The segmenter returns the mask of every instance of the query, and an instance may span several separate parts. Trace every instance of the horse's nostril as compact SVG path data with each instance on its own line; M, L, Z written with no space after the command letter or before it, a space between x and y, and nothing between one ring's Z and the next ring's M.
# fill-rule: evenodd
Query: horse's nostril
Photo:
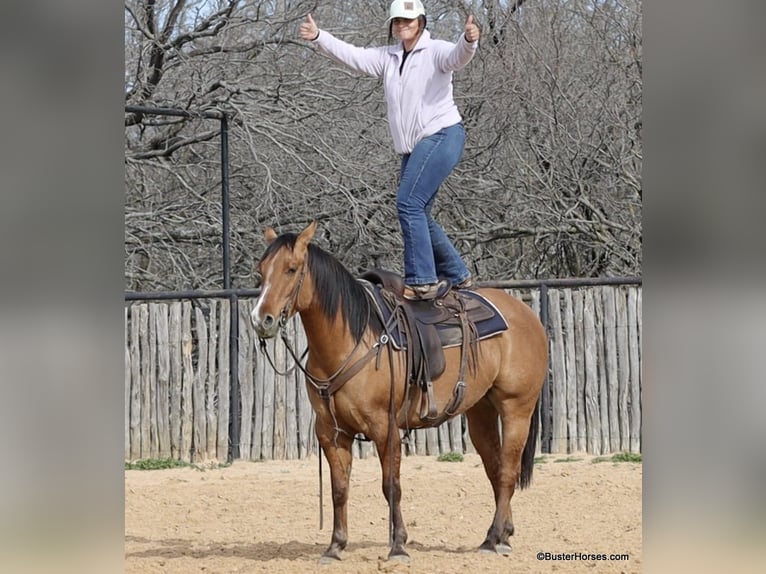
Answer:
M267 328L272 326L275 320L273 316L271 315L267 315L263 318L262 323L262 325Z

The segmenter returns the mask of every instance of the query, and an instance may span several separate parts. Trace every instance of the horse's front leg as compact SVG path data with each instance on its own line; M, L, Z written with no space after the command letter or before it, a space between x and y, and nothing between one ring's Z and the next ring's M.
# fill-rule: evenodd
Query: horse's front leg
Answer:
M316 432L320 446L324 452L330 467L333 505L333 529L331 543L320 559L320 563L330 563L341 558L340 553L346 547L348 538L347 527L347 505L349 493L350 476L352 465L352 453L351 448L354 438L340 431L336 438L335 430L331 425L322 424L319 419L316 424Z
M388 556L389 560L409 561L409 556L404 547L408 537L401 512L401 497L400 474L401 452L401 442L398 429L394 429L393 440L393 459L391 455L391 446L388 439L388 432L384 438L375 441L382 470L382 489L393 518L393 532L391 549Z

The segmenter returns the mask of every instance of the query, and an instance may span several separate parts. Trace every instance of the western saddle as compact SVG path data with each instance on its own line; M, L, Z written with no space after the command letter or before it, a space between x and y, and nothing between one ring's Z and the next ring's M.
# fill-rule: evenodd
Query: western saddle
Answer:
M408 412L412 400L419 400L419 418L426 426L437 426L456 414L464 398L466 367L472 374L476 367L478 341L507 329L507 324L495 307L489 301L472 291L450 289L449 285L433 300L415 301L403 298L404 282L401 276L386 270L374 269L361 276L360 281L367 290L385 330L396 350L405 350L408 386L403 412ZM446 364L443 348L460 346L461 354L459 373L450 401L440 414L437 410L432 381L444 373Z

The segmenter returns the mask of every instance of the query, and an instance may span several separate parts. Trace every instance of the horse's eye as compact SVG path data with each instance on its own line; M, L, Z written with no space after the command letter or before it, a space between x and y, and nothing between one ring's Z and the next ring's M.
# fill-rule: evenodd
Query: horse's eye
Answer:
M296 273L297 269L292 267L287 269L287 273L290 275L292 275Z

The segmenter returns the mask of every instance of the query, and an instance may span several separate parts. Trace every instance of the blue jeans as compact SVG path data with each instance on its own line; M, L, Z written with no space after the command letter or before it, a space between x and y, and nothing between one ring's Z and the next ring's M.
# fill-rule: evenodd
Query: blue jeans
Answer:
M470 273L459 254L442 229L430 215L438 189L461 158L465 141L465 133L462 122L444 129L420 141L410 154L402 156L400 180L397 196L397 210L404 241L404 280L408 285L420 285L434 283L441 278L445 278L456 284L468 278Z

